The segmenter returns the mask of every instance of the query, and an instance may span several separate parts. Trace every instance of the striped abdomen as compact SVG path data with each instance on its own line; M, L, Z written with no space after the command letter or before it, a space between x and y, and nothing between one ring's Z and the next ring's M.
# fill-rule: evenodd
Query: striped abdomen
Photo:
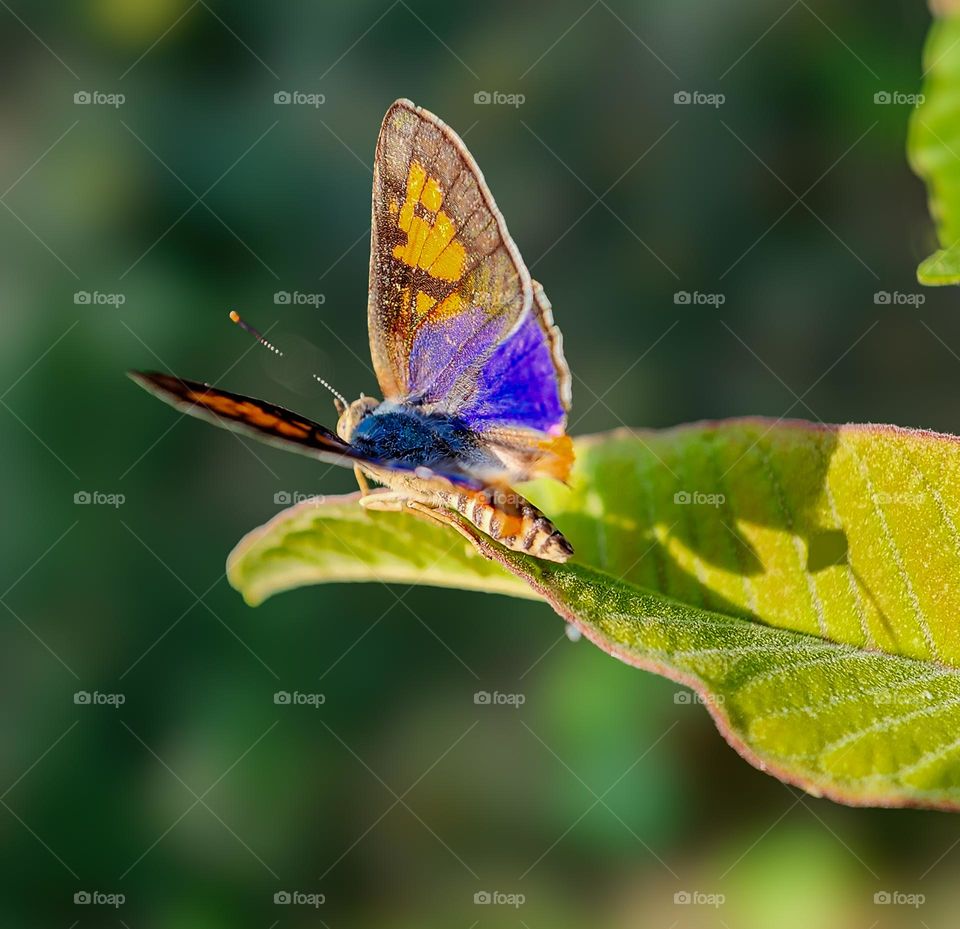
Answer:
M565 562L573 553L573 547L541 511L520 495L509 489L493 489L485 492L453 492L442 495L442 503L460 513L474 525L492 538L510 549L555 562Z

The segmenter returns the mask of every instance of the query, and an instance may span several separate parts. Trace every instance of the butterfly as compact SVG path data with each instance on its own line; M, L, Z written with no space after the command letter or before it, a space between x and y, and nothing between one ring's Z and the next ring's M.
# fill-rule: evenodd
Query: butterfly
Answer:
M531 278L478 167L459 136L433 114L401 98L386 111L378 139L374 165L368 317L371 357L384 400L364 396L350 404L334 391L338 418L336 432L282 407L163 373L129 372L135 382L180 411L322 461L353 467L361 490L360 504L373 509L410 509L458 527L452 510L507 548L559 563L573 555L573 547L550 520L511 486L541 476L567 481L574 459L573 445L565 430L571 402L571 379L550 305L540 285ZM385 488L371 491L368 478Z

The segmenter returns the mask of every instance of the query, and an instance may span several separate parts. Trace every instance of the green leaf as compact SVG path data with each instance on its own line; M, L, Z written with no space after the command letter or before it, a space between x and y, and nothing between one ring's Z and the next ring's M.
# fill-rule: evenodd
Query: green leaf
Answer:
M940 286L960 283L960 250L953 250L939 249L919 264L917 272L918 282L930 286Z
M923 56L924 75L923 101L912 113L908 142L908 152L913 169L927 184L930 214L935 223L941 248L921 263L918 269L918 281L928 285L960 284L960 14L933 21Z
M553 482L528 485L526 491L572 540L578 554L562 566L508 551L465 524L474 548L452 530L408 513L368 513L350 497L294 507L246 537L229 558L228 577L251 603L299 584L344 580L376 580L461 587L544 599L605 651L629 663L689 685L698 693L728 740L751 763L810 792L853 804L959 807L960 793L960 439L888 426L817 427L807 423L753 419L699 424L659 432L625 431L577 441L577 463L569 489Z
M275 593L308 584L325 582L374 581L412 585L419 584L501 593L536 599L536 595L522 582L498 564L482 557L465 539L444 529L403 514L365 511L357 502L359 494L334 497L314 497L283 511L267 523L247 534L228 558L227 571L229 581L253 607Z

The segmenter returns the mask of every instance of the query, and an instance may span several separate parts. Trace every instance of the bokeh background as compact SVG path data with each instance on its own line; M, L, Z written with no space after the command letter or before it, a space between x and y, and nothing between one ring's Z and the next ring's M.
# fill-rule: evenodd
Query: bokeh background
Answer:
M371 157L381 117L393 98L409 95L465 134L532 269L552 299L575 373L574 432L755 413L960 430L960 318L955 291L918 291L913 270L935 245L923 188L905 163L908 105L874 103L876 93L917 93L928 14L921 3L731 2L629 3L618 0L464 5L416 0L274 4L177 0L84 0L1 4L0 152L0 423L4 480L1 589L0 920L5 926L270 927L849 927L956 925L960 820L940 813L848 809L800 795L740 761L685 691L565 638L561 623L544 605L448 591L338 585L299 590L250 610L223 579L224 557L242 534L278 512L277 496L350 490L352 477L182 420L123 378L128 366L167 369L281 403L332 423L331 400L309 376L315 370L349 396L375 392L365 333ZM263 351L225 319L234 306L288 353L283 362ZM523 695L522 707L475 705L477 690ZM275 691L323 694L323 706L274 704ZM875 905L875 893L923 894L923 906ZM324 95L322 105L274 103L281 91ZM722 105L674 103L680 92L725 95ZM524 896L522 905L474 903L482 892ZM75 903L76 894L124 895L123 905ZM324 896L321 904L273 902L282 892ZM521 104L474 102L482 92L524 96ZM676 303L679 292L722 295L720 301Z

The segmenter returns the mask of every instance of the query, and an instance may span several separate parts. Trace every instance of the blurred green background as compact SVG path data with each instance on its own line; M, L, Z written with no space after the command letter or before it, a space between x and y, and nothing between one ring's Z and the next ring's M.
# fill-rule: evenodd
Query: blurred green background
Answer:
M283 496L350 490L352 477L178 418L123 378L126 367L162 368L280 403L332 424L331 400L309 376L316 370L351 398L377 389L368 365L365 316L371 159L381 116L393 99L407 95L464 133L531 268L551 296L575 376L573 432L746 414L883 422L960 432L960 320L954 291L925 291L918 307L914 267L935 245L922 190L903 155L910 106L874 103L876 93L917 93L928 13L920 3L739 2L455 4L419 0L273 4L162 0L85 0L70 4L11 0L0 8L4 73L0 143L0 278L4 495L0 824L2 925L206 929L242 926L500 927L941 927L956 925L960 831L956 817L926 812L847 809L798 794L740 761L684 690L568 640L547 606L448 591L341 585L300 590L250 610L223 580L224 557L242 534L276 513ZM284 362L262 351L225 319L234 306L288 353ZM522 707L475 705L475 691L523 695ZM322 706L275 704L276 691L323 694ZM281 91L325 95L322 105L274 103ZM474 103L480 91L524 95L522 105ZM674 103L676 93L724 94L723 105ZM923 894L923 905L875 904L874 894ZM476 894L524 895L522 905L474 903ZM124 903L75 903L76 894L124 894ZM321 904L273 902L283 893L324 896ZM723 295L720 301L676 303L677 292Z

